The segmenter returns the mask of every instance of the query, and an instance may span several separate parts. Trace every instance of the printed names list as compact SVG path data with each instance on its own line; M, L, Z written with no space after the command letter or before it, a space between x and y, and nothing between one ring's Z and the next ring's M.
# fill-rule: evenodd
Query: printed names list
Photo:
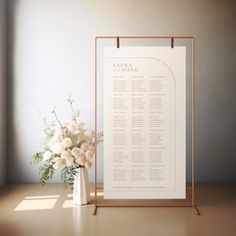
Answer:
M173 61L168 65L168 60L161 57L167 53L171 57L174 51L170 51L169 48L148 47L128 48L106 48L104 52L104 198L113 199L147 199L170 198L185 198L185 62L185 48L179 48L174 54L178 53L183 57L182 70L175 73L174 68L170 67ZM183 76L178 84L177 80L181 71ZM176 141L177 136L182 140ZM176 103L181 100L183 104ZM183 112L179 117L178 112Z

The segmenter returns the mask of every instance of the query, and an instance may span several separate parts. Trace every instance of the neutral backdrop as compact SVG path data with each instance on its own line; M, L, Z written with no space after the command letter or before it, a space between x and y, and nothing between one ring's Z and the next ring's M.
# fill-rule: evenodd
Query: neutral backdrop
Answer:
M88 127L93 127L94 96L93 71L94 41L95 35L193 35L196 39L196 176L197 182L236 182L236 113L235 109L236 93L236 69L235 65L236 57L236 5L235 1L207 0L143 0L139 1L135 0L42 0L38 1L26 0L8 1L8 34L10 38L8 45L9 60L11 67L8 71L8 83L10 90L8 97L8 113L9 123L8 127L7 178L8 183L19 183L38 182L37 168L30 165L30 159L32 155L38 148L43 136L41 129L42 125L38 114L40 110L42 116L50 117L50 105L56 105L61 118L66 120L70 115L66 112L67 107L66 100L69 93L73 95L82 113L82 118ZM53 181L58 182L58 175ZM103 177L100 172L99 181Z

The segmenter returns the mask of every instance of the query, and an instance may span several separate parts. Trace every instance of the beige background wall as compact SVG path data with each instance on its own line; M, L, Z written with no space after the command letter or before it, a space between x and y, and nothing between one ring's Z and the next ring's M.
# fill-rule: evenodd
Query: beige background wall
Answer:
M236 144L236 113L235 109L236 93L236 51L235 47L236 35L236 1L204 0L180 0L176 1L170 0L63 0L42 0L38 1L26 0L12 0L12 29L13 49L12 74L9 78L12 90L11 98L12 102L12 123L8 141L12 143L8 158L8 181L12 183L33 182L38 182L37 169L30 166L29 161L31 156L37 149L42 138L41 125L37 112L41 111L43 115L49 114L51 105L57 105L60 115L64 120L68 116L65 112L67 95L71 93L79 104L82 116L88 126L92 128L93 100L93 64L94 36L99 35L194 35L196 39L196 113L196 150L197 182L231 182L236 181Z
M5 147L6 141L5 143L6 138L5 133L5 120L6 116L5 103L5 91L6 87L5 74L5 32L6 17L6 13L5 15L6 9L5 0L0 0L0 188L5 182L5 176L6 170L5 161L6 157L5 152Z

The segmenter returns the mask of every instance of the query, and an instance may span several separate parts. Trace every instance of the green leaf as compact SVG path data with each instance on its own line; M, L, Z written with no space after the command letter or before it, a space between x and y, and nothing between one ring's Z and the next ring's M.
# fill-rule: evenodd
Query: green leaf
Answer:
M31 159L31 164L38 164L41 160L42 162L43 156L43 152L38 152L34 155L33 156Z
M40 182L43 184L47 183L45 182L52 178L53 175L55 170L54 169L52 165L44 165L40 167L39 172L40 178Z
M62 169L61 174L61 180L65 183L71 185L73 185L75 177L77 173L78 169L76 167L70 166L72 167L66 167Z

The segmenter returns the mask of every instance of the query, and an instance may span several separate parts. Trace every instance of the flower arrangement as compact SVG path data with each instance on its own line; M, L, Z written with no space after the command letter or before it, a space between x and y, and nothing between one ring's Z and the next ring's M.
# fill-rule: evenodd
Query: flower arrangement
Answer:
M96 145L102 141L102 132L96 135L93 130L89 130L84 127L84 123L79 121L80 112L74 109L73 100L70 96L68 100L71 109L72 115L72 122L61 122L56 112L55 108L52 109L52 113L54 118L51 122L46 119L43 119L44 127L44 131L46 136L46 140L42 147L42 151L36 153L32 158L31 163L34 164L42 163L39 169L40 181L43 185L47 181L52 178L56 170L61 171L61 178L64 183L67 183L73 186L74 180L79 168L92 168L92 159L94 156Z

